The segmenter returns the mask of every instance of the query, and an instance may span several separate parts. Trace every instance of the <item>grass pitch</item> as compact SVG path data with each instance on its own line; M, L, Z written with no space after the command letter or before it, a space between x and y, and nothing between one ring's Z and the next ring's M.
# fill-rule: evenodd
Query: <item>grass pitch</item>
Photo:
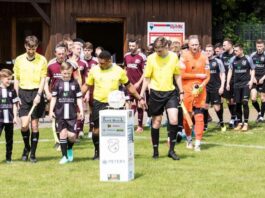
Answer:
M161 129L160 142L160 157L157 161L151 158L152 152L149 129L145 130L143 134L135 136L135 180L126 183L104 182L99 182L99 161L92 161L93 151L93 146L92 141L88 139L84 139L78 144L74 145L74 162L64 165L59 165L59 161L61 157L61 153L56 151L53 147L51 128L41 129L40 139L45 140L39 143L37 151L37 155L38 163L23 162L20 160L23 148L22 139L19 131L15 132L15 140L13 152L13 164L5 164L5 153L4 134L2 134L0 141L0 179L1 183L0 192L0 198L9 197L59 197L57 198L73 197L173 197L265 197L265 124L256 127L253 122L251 125L252 129L246 133L242 133L231 131L224 133L219 132L214 124L210 125L209 130L205 133L201 152L197 153L186 149L183 142L175 148L181 159L180 161L174 161L167 157L166 133L165 128Z

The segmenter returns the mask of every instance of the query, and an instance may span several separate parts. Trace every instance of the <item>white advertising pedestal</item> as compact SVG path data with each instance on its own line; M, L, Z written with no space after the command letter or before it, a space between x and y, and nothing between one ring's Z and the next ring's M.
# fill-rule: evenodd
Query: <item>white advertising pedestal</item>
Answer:
M100 181L129 181L134 179L134 116L132 110L103 110L99 112L100 114Z

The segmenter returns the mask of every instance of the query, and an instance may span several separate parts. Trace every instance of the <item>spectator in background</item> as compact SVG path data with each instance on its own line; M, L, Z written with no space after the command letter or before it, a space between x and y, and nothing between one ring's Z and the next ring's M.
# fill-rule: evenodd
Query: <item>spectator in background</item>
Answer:
M96 46L95 52L95 56L98 57L100 53L104 50L104 48L100 46L98 46L97 48Z
M153 43L150 43L147 47L146 52L146 56L148 56L152 54L153 52L154 54L154 48Z

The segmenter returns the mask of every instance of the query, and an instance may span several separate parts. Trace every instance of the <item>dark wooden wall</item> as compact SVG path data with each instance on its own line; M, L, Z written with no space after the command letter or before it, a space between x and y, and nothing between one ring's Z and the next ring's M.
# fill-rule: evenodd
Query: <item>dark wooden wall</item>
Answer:
M81 17L113 17L124 18L125 22L125 29L126 35L125 39L136 38L140 40L144 48L147 41L147 21L164 22L174 21L177 22L185 22L186 28L186 35L198 34L202 42L203 46L211 41L211 27L212 15L211 0L51 0L51 46L53 46L62 39L63 35L67 34L73 37L76 37L76 18Z
M203 46L211 41L211 29L212 13L211 0L50 0L50 4L39 4L42 8L51 19L51 24L49 27L43 20L43 49L47 58L50 59L53 53L53 49L57 42L61 41L63 35L70 35L73 39L76 35L76 19L80 17L92 17L103 18L114 17L124 19L124 28L125 32L124 39L124 51L126 51L127 43L126 41L131 38L137 38L141 43L144 48L147 42L147 21L160 22L185 22L186 28L186 35L198 34L202 42ZM0 32L0 56L13 58L16 51L12 46L12 42L15 43L11 38L12 18L31 17L41 17L29 3L4 3L0 2L0 25L3 28Z
M47 44L50 38L49 28L42 19L38 12L33 8L31 4L26 2L22 3L8 2L0 2L0 59L0 64L8 60L14 59L17 55L16 36L16 23L22 19L26 19L30 21L34 21L39 20L42 25L42 48L46 50ZM50 16L50 4L39 4L42 9ZM21 41L22 42L25 40Z

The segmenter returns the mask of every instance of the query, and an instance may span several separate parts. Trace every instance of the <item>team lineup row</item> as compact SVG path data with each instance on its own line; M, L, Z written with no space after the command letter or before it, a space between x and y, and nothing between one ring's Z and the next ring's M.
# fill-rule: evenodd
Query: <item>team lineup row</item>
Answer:
M66 38L55 47L55 58L47 63L46 58L37 53L38 39L34 36L28 36L25 40L25 46L26 52L16 58L13 70L15 78L14 89L10 87L12 72L5 69L1 70L0 76L1 80L0 94L1 102L0 117L1 131L5 128L6 142L6 162L11 163L13 143L13 132L18 110L21 121L21 132L25 146L23 150L22 161L37 162L36 152L39 136L39 119L45 110L44 94L50 102L49 117L55 119L57 135L55 138L59 143L62 153L62 157L59 163L63 164L73 161L73 146L78 136L83 132L84 120L84 107L88 102L90 111L90 129L95 150L94 160L99 159L99 111L107 107L108 96L111 91L121 89L129 95L128 107L138 112L138 126L136 132L142 133L143 129L143 114L145 109L151 119L151 134L153 149L153 158L157 159L159 155L159 131L164 110L166 110L168 122L169 149L168 156L174 160L179 160L179 156L174 152L176 142L181 140L180 132L183 127L186 135L188 149L201 150L201 141L204 130L207 130L208 116L208 107L213 105L219 120L222 132L227 129L223 121L223 107L221 99L223 96L227 100L231 117L230 126L237 130L248 131L249 108L248 103L250 95L254 106L258 112L258 121L263 121L265 107L264 66L265 61L264 48L264 41L260 40L256 41L257 51L248 56L244 54L243 47L239 44L233 45L231 40L225 39L222 46L207 45L205 51L201 50L198 37L192 34L181 50L179 42L171 42L163 37L159 37L148 48L147 56L140 52L136 40L129 40L129 52L125 54L123 68L112 62L112 57L109 52L99 48L101 52L97 53L97 57L92 57L93 45L88 42L84 43L79 40L73 40ZM195 146L192 142L190 117L193 117L195 137ZM29 123L28 115L33 105L37 105L31 115L31 120ZM257 93L261 93L261 108L257 101ZM182 112L181 103L187 112Z

